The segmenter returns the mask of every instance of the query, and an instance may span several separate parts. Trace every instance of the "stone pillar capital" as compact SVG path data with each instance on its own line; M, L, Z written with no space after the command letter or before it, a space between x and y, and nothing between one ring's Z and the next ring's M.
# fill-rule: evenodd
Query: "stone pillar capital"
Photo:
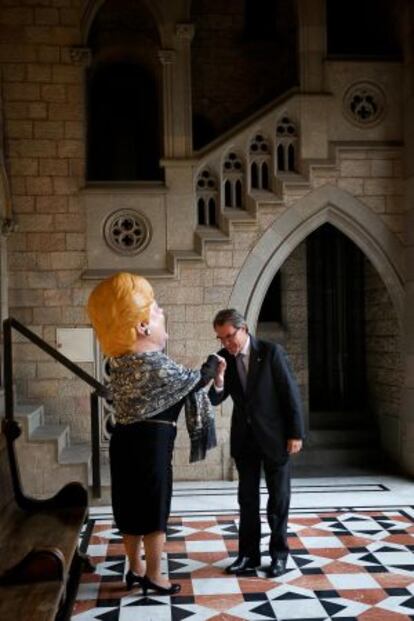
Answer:
M194 24L190 23L177 23L176 26L176 35L178 39L185 40L189 42L193 39L195 31L195 29Z
M169 49L162 49L158 51L158 55L162 65L170 65L175 63L176 59L176 54L175 50Z
M80 66L89 66L91 62L92 56L91 50L87 47L77 46L72 46L69 50L71 60L73 64Z

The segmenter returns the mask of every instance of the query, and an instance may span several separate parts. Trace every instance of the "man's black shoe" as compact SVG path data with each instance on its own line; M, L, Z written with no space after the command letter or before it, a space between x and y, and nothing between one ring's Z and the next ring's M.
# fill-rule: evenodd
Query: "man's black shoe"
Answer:
M266 571L268 577L276 577L280 576L286 572L286 560L284 559L279 559L281 558L272 560L270 565Z
M234 574L239 575L246 574L250 574L254 573L255 569L260 566L260 562L256 562L249 557L237 557L235 561L225 569L225 572L229 574Z

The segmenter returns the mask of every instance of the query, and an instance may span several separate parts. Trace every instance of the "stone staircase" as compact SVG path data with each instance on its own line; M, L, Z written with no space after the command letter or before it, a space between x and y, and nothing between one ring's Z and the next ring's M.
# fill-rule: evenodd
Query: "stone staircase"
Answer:
M378 470L381 464L387 465L380 447L380 440L379 431L373 420L364 413L335 412L329 413L322 413L312 412L311 417L311 429L308 433L303 451L293 459L293 472L295 476L334 476L340 474L352 474L365 473L371 470Z
M45 418L43 405L33 403L17 404L15 406L15 418L21 427L22 433L15 444L23 488L26 494L39 498L47 497L58 491L67 483L71 481L80 481L87 489L91 482L91 449L90 444L72 444L70 438L70 431L68 425L53 425L45 423ZM1 416L4 412L4 395L2 389L0 392Z

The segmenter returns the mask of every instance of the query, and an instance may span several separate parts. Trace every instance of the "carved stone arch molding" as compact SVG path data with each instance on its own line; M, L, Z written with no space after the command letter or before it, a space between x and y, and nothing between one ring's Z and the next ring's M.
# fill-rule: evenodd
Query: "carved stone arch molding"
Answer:
M263 300L274 275L294 249L312 232L325 223L330 223L346 235L361 249L380 275L391 297L400 325L403 321L404 301L403 268L403 246L397 237L387 228L378 215L374 213L362 202L350 194L333 186L327 185L306 195L279 217L260 239L247 258L238 276L228 306L236 308L244 314L251 328L255 330Z
M158 0L140 0L144 5L153 17L159 34L161 48L171 46L171 25L165 11L164 4ZM81 26L82 40L85 46L88 42L89 32L93 22L97 14L107 0L84 0L81 22Z

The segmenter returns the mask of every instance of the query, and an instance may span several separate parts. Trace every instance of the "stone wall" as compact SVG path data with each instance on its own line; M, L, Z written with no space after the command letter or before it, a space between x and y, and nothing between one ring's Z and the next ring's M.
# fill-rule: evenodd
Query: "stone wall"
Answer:
M404 208L402 170L402 150L398 148L362 148L341 148L338 152L338 166L330 170L316 169L312 177L312 185L316 188L322 186L327 183L335 185L357 197L379 216L389 230L396 234L403 242L404 222Z
M85 284L80 278L85 262L85 215L80 205L78 190L84 183L84 67L72 63L70 47L81 45L79 2L68 0L51 3L22 3L15 0L3 5L0 12L0 62L2 66L2 85L6 163L11 185L13 208L19 230L9 238L9 260L10 314L27 325L53 346L56 342L56 327L85 325L87 321L84 309ZM75 439L81 439L88 435L88 390L23 339L15 339L16 375L19 397L45 401L48 418L56 422L70 422ZM91 365L85 366L91 372Z
M369 261L365 259L365 318L368 404L369 410L375 417L379 426L383 447L392 458L398 461L401 449L400 440L401 427L399 418L401 402L401 392L403 384L403 361L401 345L401 330L390 298L385 286L380 277Z

